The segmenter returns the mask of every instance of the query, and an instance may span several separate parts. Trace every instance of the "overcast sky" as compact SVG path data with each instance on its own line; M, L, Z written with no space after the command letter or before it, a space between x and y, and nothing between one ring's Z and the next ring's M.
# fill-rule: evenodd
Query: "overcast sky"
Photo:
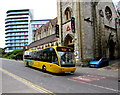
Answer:
M52 19L56 17L57 17L57 3L56 1L58 0L2 0L0 3L0 48L6 47L5 46L5 26L4 22L5 24L6 12L7 10L18 9L32 9L33 11L33 15L34 19L38 20L41 19ZM112 0L115 1L120 1L118 0Z

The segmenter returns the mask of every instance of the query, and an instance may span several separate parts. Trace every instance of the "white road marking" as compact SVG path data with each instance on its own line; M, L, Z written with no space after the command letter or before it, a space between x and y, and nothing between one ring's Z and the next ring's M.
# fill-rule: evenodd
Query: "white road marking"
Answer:
M11 73L4 69L0 68L0 72L1 71L6 74L14 78L14 79L18 79L17 80L22 82L27 85L40 92L41 93L45 93L49 95L57 95L52 92L44 88L32 83L32 82L29 81L18 76L12 73Z

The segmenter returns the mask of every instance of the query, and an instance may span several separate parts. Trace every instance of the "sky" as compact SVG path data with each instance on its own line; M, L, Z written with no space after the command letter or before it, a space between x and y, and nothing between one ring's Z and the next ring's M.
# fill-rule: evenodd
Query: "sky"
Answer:
M2 2L0 2L0 48L4 48L5 46L5 24L6 12L7 10L22 9L31 9L33 14L34 20L47 19L53 19L57 17L57 0L2 0ZM113 0L114 2L118 2L120 0Z
M57 4L56 0L4 0L0 2L0 48L4 48L5 46L5 24L6 12L7 10L22 9L31 9L33 14L33 18L34 20L47 19L53 19L57 17Z

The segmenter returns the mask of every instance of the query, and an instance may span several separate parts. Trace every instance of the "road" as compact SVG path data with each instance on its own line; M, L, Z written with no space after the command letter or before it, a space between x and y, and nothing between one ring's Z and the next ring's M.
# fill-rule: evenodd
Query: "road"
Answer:
M2 93L54 93L52 94L57 93L116 93L120 92L118 89L118 76L113 76L115 77L110 76L98 75L80 72L78 70L73 74L54 74L42 72L43 71L34 68L26 67L23 63L22 61L11 60L7 59L0 59L0 64L2 64L0 68L0 70L2 73ZM79 69L79 67L76 68Z

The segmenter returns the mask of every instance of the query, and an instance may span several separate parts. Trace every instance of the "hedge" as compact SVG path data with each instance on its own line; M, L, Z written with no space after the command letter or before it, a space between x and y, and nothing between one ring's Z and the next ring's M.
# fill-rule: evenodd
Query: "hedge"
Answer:
M23 49L19 49L15 50L11 52L7 53L3 55L4 58L11 59L22 60L23 58Z

